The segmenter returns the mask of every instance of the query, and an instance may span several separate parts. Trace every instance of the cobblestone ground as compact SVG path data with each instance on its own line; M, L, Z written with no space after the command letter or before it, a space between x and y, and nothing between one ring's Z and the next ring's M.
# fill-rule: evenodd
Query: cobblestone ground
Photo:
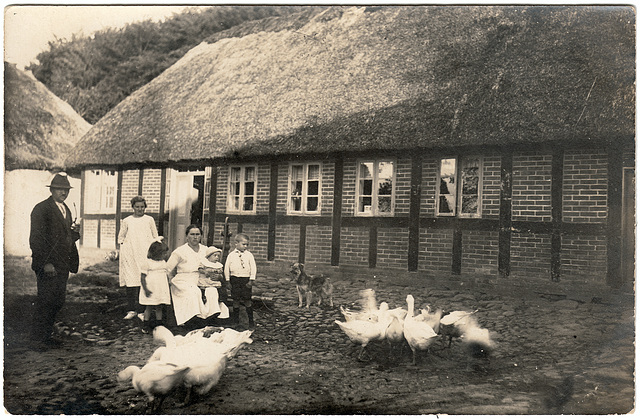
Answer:
M207 395L184 407L180 390L163 403L163 414L590 414L627 413L634 409L634 296L613 290L595 295L541 291L533 287L505 287L468 281L461 277L437 281L427 276L325 268L334 281L336 307L298 308L295 288L287 277L286 267L262 267L254 294L266 298L256 308L257 327L252 336L254 340L233 358L217 386ZM156 347L149 335L142 334L138 321L123 321L124 295L117 285L117 263L103 263L87 267L70 280L68 299L57 327L66 344L61 348L39 354L26 348L30 304L35 293L35 283L21 258L5 260L4 407L13 414L144 414L146 399L129 385L116 382L116 372L131 364L142 365ZM366 361L357 361L358 346L350 342L333 321L342 318L338 305L353 306L363 288L376 289L378 302L387 301L391 307L404 306L407 293L415 296L417 308L428 305L446 310L476 310L480 324L494 333L497 347L488 359L470 359L456 339L448 349L445 340L437 341L429 352L419 354L417 365L413 365L409 347L372 342L365 351Z

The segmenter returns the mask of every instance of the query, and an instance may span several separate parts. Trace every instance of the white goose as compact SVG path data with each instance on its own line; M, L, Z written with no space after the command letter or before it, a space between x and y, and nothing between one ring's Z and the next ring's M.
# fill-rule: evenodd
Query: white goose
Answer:
M190 336L186 336L184 340L179 340L175 347L160 347L155 351L150 360L171 363L189 368L184 377L183 382L187 389L185 404L189 403L193 392L202 395L206 394L217 384L226 368L228 362L246 344L252 343L250 336L252 332L248 330L241 332L230 329L223 329L222 331L213 333L207 337L201 334L194 334Z
M404 320L404 335L413 353L413 364L416 365L416 350L426 350L433 342L438 335L430 325L414 317L414 299L412 295L407 295L406 301L408 309L407 314Z
M183 380L189 369L187 366L178 366L174 364L157 361L148 363L141 368L137 366L129 366L117 374L119 383L131 380L133 386L137 391L142 392L148 397L148 408L151 413L157 413L159 410L166 396L183 383Z

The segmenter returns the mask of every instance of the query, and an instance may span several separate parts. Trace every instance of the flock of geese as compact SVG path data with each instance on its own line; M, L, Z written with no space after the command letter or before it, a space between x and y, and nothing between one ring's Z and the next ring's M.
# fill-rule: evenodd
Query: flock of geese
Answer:
M481 328L474 314L478 311L469 312L465 311L454 311L445 315L441 309L432 312L429 304L416 315L414 307L415 303L412 295L406 296L407 308L399 307L391 310L387 303L383 302L378 306L376 300L375 291L371 289L361 290L360 310L356 311L346 309L341 306L340 310L346 321L335 320L335 322L351 341L361 346L358 356L358 360L362 360L365 349L370 342L385 341L390 344L407 342L413 354L413 364L416 365L416 352L428 350L438 337L448 338L449 347L453 338L459 337L469 354L474 357L486 357L495 345L489 329Z
M192 394L205 395L218 383L230 359L234 357L242 347L253 342L250 330L239 332L231 328L207 327L192 331L184 336L174 335L165 326L157 326L153 332L153 340L160 345L142 368L135 366L129 366L117 374L120 382L131 382L134 388L148 397L148 410L157 414L166 396L179 387L186 387L185 406L191 402ZM413 363L416 364L416 353L428 349L438 337L448 338L448 347L454 337L459 337L471 355L475 357L485 357L495 345L488 330L479 326L474 312L454 311L444 315L441 309L432 312L428 305L416 315L413 295L406 295L407 308L399 307L392 310L385 301L377 305L375 291L368 289L361 291L360 310L348 310L341 306L340 310L346 321L334 321L351 341L361 346L357 359L362 360L365 349L370 342L385 341L390 344L407 342L413 354Z
M161 345L155 351L143 367L130 366L118 373L118 381L123 382L131 381L134 388L148 397L148 408L153 414L158 412L166 396L183 385L187 390L184 405L190 404L193 392L201 396L209 392L219 381L230 359L235 356L244 345L252 343L250 330L239 332L231 328L207 327L192 331L184 336L174 335L165 326L158 326L153 331L153 340Z

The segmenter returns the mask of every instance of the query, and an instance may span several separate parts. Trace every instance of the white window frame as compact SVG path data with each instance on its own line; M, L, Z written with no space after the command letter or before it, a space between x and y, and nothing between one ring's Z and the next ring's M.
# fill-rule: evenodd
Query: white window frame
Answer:
M441 158L438 167L436 190L436 215L439 217L478 218L482 217L482 191L483 169L483 157L475 155L468 156L449 156ZM461 168L464 161L472 159L478 160L478 176L477 197L478 203L477 208L477 212L473 213L462 213L463 191L463 183L461 178L462 174ZM455 186L453 190L453 194L446 194L454 196L453 202L455 206L452 213L441 212L441 198L444 194L441 193L442 164L444 160L450 160L454 161Z
M292 162L289 166L288 184L287 193L287 210L288 214L299 215L316 215L321 213L322 191L322 164L319 162L312 162L304 163ZM293 193L294 187L293 183L297 180L293 180L294 169L292 169L297 166L302 167L302 179L297 181L302 181L302 188L297 195ZM309 166L318 166L318 179L309 179ZM309 183L316 180L318 184L316 195L309 195ZM316 210L308 210L308 200L312 197L317 197L317 206ZM293 203L295 197L300 198L300 210L295 210Z
M116 214L118 171L106 169L89 169L85 171L84 196L84 208L83 210L85 214Z
M258 169L257 165L233 165L229 167L228 182L227 211L230 213L256 214L257 197ZM248 196L253 198L253 208L249 210L243 209L245 200ZM247 194L246 189L247 182L253 182L253 194ZM247 169L253 169L253 179L251 180L246 179ZM239 181L232 180L232 175L234 170L239 170ZM235 194L233 187L236 182L239 182L239 189L238 194ZM238 207L235 206L235 198L238 197Z
M397 163L395 159L359 159L356 164L356 186L355 209L355 215L363 217L389 217L394 215L395 205L396 176L397 170ZM379 165L384 162L392 164L392 170L391 181L392 183L390 199L390 212L380 212L377 205L379 198L378 192L379 176ZM361 175L361 165L369 163L373 165L372 177L371 205L369 211L360 211L360 205L361 198L364 197L362 189L362 181L364 180Z

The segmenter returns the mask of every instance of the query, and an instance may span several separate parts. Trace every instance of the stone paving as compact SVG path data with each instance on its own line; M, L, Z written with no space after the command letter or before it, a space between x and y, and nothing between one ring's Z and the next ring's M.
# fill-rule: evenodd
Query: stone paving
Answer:
M211 398L186 410L168 402L165 414L546 414L561 413L594 414L629 413L634 407L634 294L604 288L575 290L553 285L521 287L462 277L439 279L421 274L310 266L308 272L330 274L335 286L335 307L298 308L296 289L287 276L288 266L274 264L261 266L253 295L267 299L256 300L256 329L253 334L254 343L244 348L230 364ZM29 387L33 400L38 393L48 402L33 406L22 400L18 414L138 414L145 398L128 386L114 383L113 374L129 364L141 364L156 347L149 335L141 334L139 323L121 321L123 291L117 287L117 265L102 265L85 269L71 281L68 305L80 314L64 318L56 325L62 336L67 336L77 352L74 357L52 353L35 360L31 352L5 345L5 397L21 398ZM479 362L469 358L455 340L450 348L438 341L428 353L420 354L417 365L411 364L411 353L407 346L390 347L385 343L371 343L366 350L367 361L361 362L355 357L359 348L342 333L333 320L342 319L338 305L353 306L364 288L376 289L378 302L387 301L391 308L405 305L406 294L414 295L417 309L428 305L445 310L476 310L480 325L491 330L498 345L490 358ZM28 362L38 366L38 374L26 376L19 366ZM68 394L77 391L75 403L69 401ZM65 369L64 376L58 371L61 364Z

